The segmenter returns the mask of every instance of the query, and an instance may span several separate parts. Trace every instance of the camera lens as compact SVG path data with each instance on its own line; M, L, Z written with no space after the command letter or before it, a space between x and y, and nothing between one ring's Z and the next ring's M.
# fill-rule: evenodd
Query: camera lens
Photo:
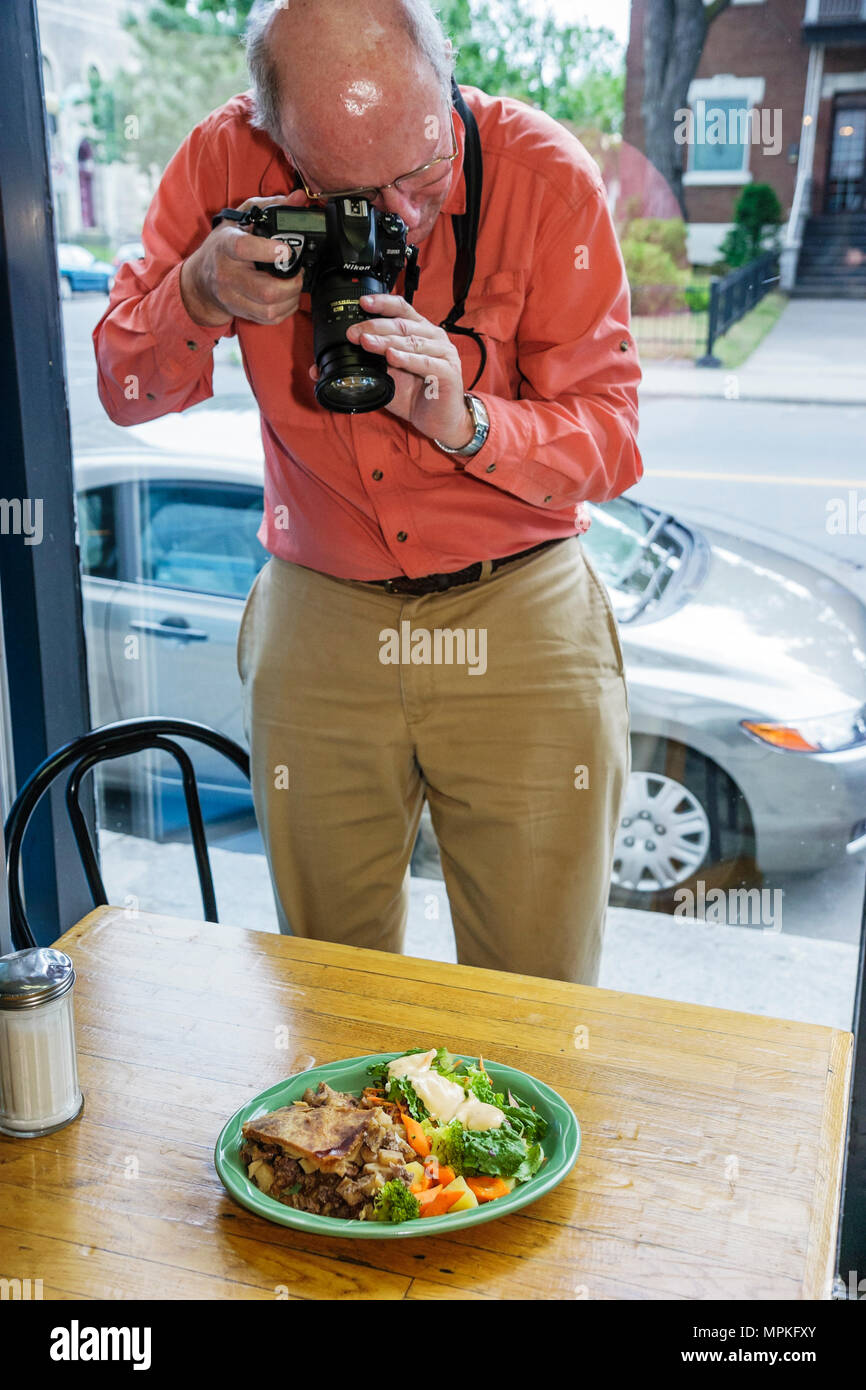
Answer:
M391 377L386 375L384 379L369 372L350 369L346 371L338 369L338 374L320 377L316 384L315 393L319 403L333 410L348 413L371 411L387 405L394 396L395 385Z
M388 287L375 276L347 277L343 273L333 272L321 277L313 287L311 304L314 328L314 348L319 377L315 386L316 399L323 406L336 412L357 413L376 410L388 404L395 393L395 382L388 372L385 359L347 340L345 334L351 324L369 318L358 302L362 294L384 292Z

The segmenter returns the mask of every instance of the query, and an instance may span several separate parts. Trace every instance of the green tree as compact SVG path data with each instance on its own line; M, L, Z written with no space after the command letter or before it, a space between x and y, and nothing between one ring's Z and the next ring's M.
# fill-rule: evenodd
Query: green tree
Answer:
M241 38L253 0L157 0L141 20L130 15L125 24L136 43L136 71L119 71L111 85L90 93L91 137L99 159L133 159L143 171L163 167L192 128L209 112L249 85ZM457 80L492 93L515 96L578 128L617 133L621 128L624 90L624 53L611 31L558 22L550 12L540 15L528 10L522 0L442 0L438 8L443 25L458 50Z
M509 95L537 106L555 118L608 133L620 132L622 124L625 78L623 47L610 30L558 21L549 9L540 15L520 0L443 0L438 7L443 25L458 50L457 73L460 82L479 87L490 93Z

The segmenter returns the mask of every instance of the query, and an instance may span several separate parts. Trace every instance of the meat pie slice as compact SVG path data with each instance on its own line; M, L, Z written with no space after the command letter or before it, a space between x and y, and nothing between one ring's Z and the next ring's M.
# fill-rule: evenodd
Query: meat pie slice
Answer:
M290 1105L245 1123L242 1130L244 1138L264 1144L276 1144L287 1154L299 1160L306 1160L324 1173L344 1172L346 1164L358 1156L368 1136L377 1126L372 1112L340 1105L325 1104L310 1107Z

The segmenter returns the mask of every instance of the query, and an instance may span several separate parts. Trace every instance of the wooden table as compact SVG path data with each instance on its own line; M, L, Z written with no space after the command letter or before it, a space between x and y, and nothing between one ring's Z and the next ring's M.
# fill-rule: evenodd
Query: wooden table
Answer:
M56 942L75 963L77 1038L85 1107L80 1120L41 1141L0 1137L0 1275L43 1280L44 1298L274 1299L276 1289L305 1299L822 1299L830 1296L853 1035L834 1029L215 925L101 908ZM313 1237L265 1221L234 1203L213 1170L212 1149L225 1119L259 1091L294 1072L344 1056L439 1044L525 1069L556 1088L574 1108L584 1132L580 1158L565 1182L519 1213L449 1236L378 1242Z

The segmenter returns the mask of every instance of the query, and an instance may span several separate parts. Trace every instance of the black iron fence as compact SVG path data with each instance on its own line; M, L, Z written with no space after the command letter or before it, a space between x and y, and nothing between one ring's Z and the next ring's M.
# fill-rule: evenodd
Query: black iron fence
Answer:
M650 284L633 286L631 290L631 326L640 354L659 359L677 358L692 361L706 341L709 285Z
M713 354L713 344L779 283L778 252L768 251L747 265L725 276L695 283L632 285L631 290L631 315L632 329L640 353L648 358L695 360L702 366L720 366L720 361Z
M746 265L721 278L714 277L710 283L706 348L704 355L698 359L696 365L717 367L722 364L713 354L713 347L716 339L721 336L758 304L763 297L779 283L779 257L777 251L768 251Z

